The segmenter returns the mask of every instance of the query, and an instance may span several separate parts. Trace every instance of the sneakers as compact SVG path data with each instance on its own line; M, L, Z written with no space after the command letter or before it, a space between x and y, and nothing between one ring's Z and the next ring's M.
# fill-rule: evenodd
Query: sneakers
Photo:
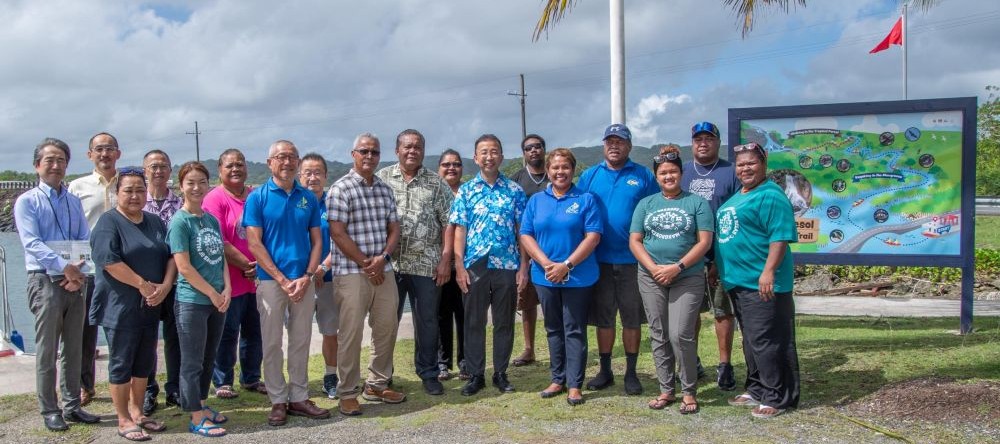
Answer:
M736 387L736 382L732 365L729 363L720 363L717 367L717 383L720 390L727 391L733 391Z
M510 383L506 374L507 373L494 373L492 380L493 385L502 393L513 393L515 390L514 386Z
M624 377L624 390L627 395L641 395L643 391L643 388L640 381L637 376L638 375L632 374L626 373Z
M485 379L483 375L475 375L471 376L469 380L462 389L461 394L464 396L471 396L477 393L485 387Z
M586 387L589 390L601 390L614 385L614 377L612 373L599 372L594 378L587 382Z
M323 377L323 390L327 395L329 399L337 399L337 386L339 381L337 373L328 374Z
M378 401L390 404L395 404L402 403L406 398L405 394L391 390L388 387L380 390L369 384L365 384L365 386L362 395L363 398L370 401Z
M443 385L439 382L437 378L433 377L431 378L423 379L423 388L427 394L436 396L444 394L444 389Z

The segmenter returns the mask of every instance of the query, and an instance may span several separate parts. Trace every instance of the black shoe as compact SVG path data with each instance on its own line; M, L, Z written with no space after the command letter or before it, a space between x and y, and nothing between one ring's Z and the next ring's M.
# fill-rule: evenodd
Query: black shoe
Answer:
M338 375L335 373L331 374L323 376L323 390L327 395L329 399L337 399L337 386L339 382Z
M701 362L700 357L697 357L696 372L697 370L697 379L701 379L705 377L706 375L706 371Z
M497 388L503 393L513 393L515 390L514 386L510 383L507 377L506 373L497 373L493 375L492 380L493 385Z
M179 394L175 393L167 393L165 403L166 407L179 406L180 402L179 401Z
M637 375L633 374L626 373L624 377L624 390L627 395L641 395L643 391L642 385Z
M96 415L91 414L81 409L63 415L64 420L70 422L90 424L95 424L100 422L100 417Z
M440 383L436 377L429 378L423 379L423 388L427 394L436 396L444 394L444 386Z
M736 389L736 384L733 367L730 363L720 363L717 367L717 383L720 390L727 391L732 391Z
M587 382L586 386L588 390L602 390L615 384L613 373L608 373L600 372L593 378Z
M43 415L45 427L49 430L52 431L65 431L69 429L68 425L63 418L61 414L57 413L50 414Z
M142 407L142 411L144 416L150 416L156 411L158 407L158 403L157 396L151 393L147 392L145 395L144 400Z
M472 376L463 388L461 392L462 396L471 396L477 393L485 387L485 379L483 375L476 375Z

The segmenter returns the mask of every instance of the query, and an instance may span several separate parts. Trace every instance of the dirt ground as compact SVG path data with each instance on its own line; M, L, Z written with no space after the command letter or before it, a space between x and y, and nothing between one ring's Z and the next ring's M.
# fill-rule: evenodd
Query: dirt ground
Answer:
M930 378L903 382L886 386L869 396L847 406L847 410L866 415L871 415L900 420L916 420L940 423L961 423L1000 426L1000 383L992 381L960 382L943 378Z

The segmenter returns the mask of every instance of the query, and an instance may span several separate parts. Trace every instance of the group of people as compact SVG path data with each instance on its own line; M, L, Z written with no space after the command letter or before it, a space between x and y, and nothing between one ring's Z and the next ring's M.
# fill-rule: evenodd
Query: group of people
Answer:
M475 140L473 158L480 171L464 184L462 156L450 149L441 154L436 174L423 166L426 142L421 132L407 128L395 138L396 164L380 169L380 138L368 132L358 135L352 146L353 169L329 185L326 159L314 152L301 157L294 143L282 139L269 146L266 160L272 177L256 188L248 187L246 157L238 149L228 149L217 158L220 186L210 187L208 169L199 162L184 162L178 171L179 197L167 186L173 170L168 154L156 149L145 154L142 168L115 168L122 151L113 135L100 133L91 138L87 153L95 172L63 185L71 149L59 139L44 139L33 152L40 185L17 198L15 217L27 260L29 305L36 318L37 395L46 428L66 431L68 422L95 423L100 419L82 409L92 399L96 326L103 326L109 349L109 383L121 437L137 442L166 427L151 417L158 407L157 344L161 322L166 372L166 402L189 412L191 433L221 437L227 417L205 403L213 384L217 398L236 398L234 366L239 362L241 388L266 394L272 406L266 421L273 426L285 425L288 414L323 420L331 413L309 400L308 357L314 318L323 337L324 390L345 416L362 414L358 398L391 404L405 402L406 394L393 388L394 348L404 305L409 302L415 338L414 369L426 394L444 395L442 382L456 375L465 382L460 394L470 397L486 387L486 327L492 325L492 385L504 394L515 390L506 368L535 362L534 329L540 304L550 357L551 384L538 394L545 399L564 393L570 406L584 403L583 388L600 391L616 383L611 361L619 315L626 361L623 390L631 396L644 392L636 370L642 324L648 324L659 393L648 406L659 410L677 401L676 384L681 383L680 414L698 413L697 381L703 371L696 349L701 311L713 311L720 353L716 380L723 391L737 388L730 359L735 319L741 327L748 374L744 393L729 400L731 405L750 406L755 417L773 417L798 404L798 378L789 243L797 240L791 207L781 188L766 180L767 151L756 143L736 146L734 164L719 158L720 136L717 126L703 121L692 128L693 161L682 163L677 146L665 146L647 167L630 159L631 133L623 123L604 130L604 161L584 171L575 184L576 158L566 147L547 151L543 137L531 133L521 142L525 166L509 178L499 170L505 156L500 139L487 133ZM588 351L587 325L596 326L600 371L584 385ZM526 348L512 363L515 311L522 312ZM67 241L90 245L93 266L62 253ZM361 344L366 317L372 332L367 378L361 381ZM56 394L57 366L62 402Z

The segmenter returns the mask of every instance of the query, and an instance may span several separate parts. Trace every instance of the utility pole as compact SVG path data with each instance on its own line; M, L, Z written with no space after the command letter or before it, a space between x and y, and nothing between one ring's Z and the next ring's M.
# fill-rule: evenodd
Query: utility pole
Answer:
M187 135L194 135L196 143L196 161L200 163L200 150L199 135L201 134L198 129L198 122L196 121L194 122L195 128L194 132L186 132Z
M523 72L520 76L520 92L508 91L507 94L513 96L518 96L520 100L521 112L521 123L522 141L526 136L526 128L525 105L525 98L526 96L525 91L524 76Z

